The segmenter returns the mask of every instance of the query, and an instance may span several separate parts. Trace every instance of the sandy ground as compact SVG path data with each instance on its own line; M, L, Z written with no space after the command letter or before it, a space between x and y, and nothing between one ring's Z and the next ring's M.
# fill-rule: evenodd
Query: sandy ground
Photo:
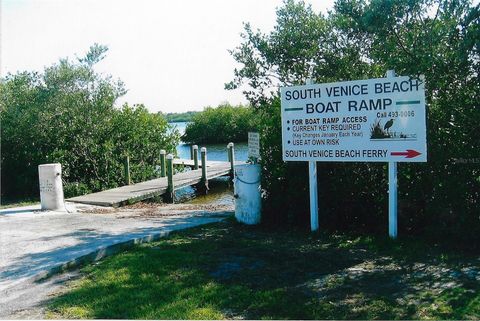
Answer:
M109 250L120 244L134 240L142 242L166 235L170 232L208 223L216 222L232 214L233 207L226 205L199 205L177 204L162 205L150 203L141 203L121 208L107 208L67 203L67 212L41 212L38 205L0 210L0 318L5 319L42 319L44 311L42 307L49 298L64 290L64 282L78 276L78 271L60 273L40 281L37 279L50 275L51 271L72 262L78 262L87 256L91 261L109 254Z

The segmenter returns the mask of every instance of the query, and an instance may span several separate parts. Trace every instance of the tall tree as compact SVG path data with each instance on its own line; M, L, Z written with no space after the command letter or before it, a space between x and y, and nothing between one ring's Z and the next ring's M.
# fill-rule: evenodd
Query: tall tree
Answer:
M479 143L476 134L479 130L480 114L478 103L480 99L479 62L479 6L474 6L467 0L338 0L327 16L316 13L302 1L286 0L277 11L277 23L273 31L268 34L253 30L249 24L245 25L242 42L231 54L242 67L234 71L235 78L226 87L231 89L246 85L245 96L260 110L264 167L262 185L265 189L265 215L285 223L291 218L306 217L306 170L304 164L283 162L281 153L280 112L278 86L302 84L310 73L317 83L383 77L387 69L395 69L397 74L417 77L425 74L428 115L429 160L427 164L401 164L400 169L401 215L400 228L420 232L427 222L436 222L439 216L443 218L443 228L459 235L463 227L471 233L480 225L478 215L480 194ZM324 217L330 213L328 220L334 227L351 228L354 221L357 228L378 229L385 222L386 192L385 168L380 164L357 164L319 163L321 184L320 195ZM469 159L470 164L459 164L457 159ZM293 171L300 174L293 176L287 174Z
M121 166L123 156L128 152L132 153L132 164L143 164L142 168L131 174L139 179L147 176L146 172L153 173L154 159L161 147L173 151L179 134L167 134L168 125L162 116L150 115L144 106L115 108L114 102L126 92L123 82L95 72L94 66L103 59L107 50L105 46L94 44L85 56L73 61L65 58L45 69L43 73L27 72L7 75L0 84L1 131L2 161L2 195L15 196L38 195L38 180L37 165L44 163L60 162L63 167L63 176L66 182L66 194L73 194L81 191L74 186L82 186L83 191L116 186L122 182Z

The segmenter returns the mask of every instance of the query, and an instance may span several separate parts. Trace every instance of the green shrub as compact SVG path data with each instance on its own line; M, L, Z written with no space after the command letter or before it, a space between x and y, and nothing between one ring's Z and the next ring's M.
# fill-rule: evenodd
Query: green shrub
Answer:
M287 224L300 221L308 226L308 192L307 163L283 163L281 152L281 130L279 93L267 90L275 85L284 86L304 84L310 71L317 83L383 77L387 69L395 69L397 74L416 76L423 74L426 78L428 163L400 163L398 168L399 192L399 234L429 234L438 239L453 239L464 241L469 245L480 244L480 141L477 136L480 129L479 30L479 6L473 6L467 1L363 1L338 0L328 16L317 14L302 1L286 0L277 12L277 24L271 33L267 34L252 30L249 24L245 25L242 43L231 53L243 67L235 70L235 79L225 86L231 89L247 84L246 96L261 116L262 160L262 185L265 190L264 211L265 222ZM333 162L317 164L321 226L344 230L360 230L387 233L387 164Z
M185 131L182 140L188 143L216 143L239 142L245 142L248 138L248 132L256 130L258 121L253 109L249 107L239 106L235 107L228 104L223 104L216 108L206 107L204 111L194 115L191 123L188 124Z
M87 184L79 182L66 182L63 184L64 194L65 198L68 198L80 195L84 195L92 192L92 191Z
M131 107L125 104L122 108L114 108L114 101L125 93L122 82L95 73L93 66L104 57L106 47L93 45L86 57L74 62L64 59L52 66L45 69L44 73L24 72L6 76L0 85L1 131L2 160L1 169L2 196L25 196L38 195L38 165L57 162L62 164L64 181L66 186L65 194L69 196L123 185L123 162L126 155L130 155L132 178L135 182L152 177L155 163L161 148L173 152L180 138L177 132L170 133L170 128L163 116L149 113L145 107L141 105Z

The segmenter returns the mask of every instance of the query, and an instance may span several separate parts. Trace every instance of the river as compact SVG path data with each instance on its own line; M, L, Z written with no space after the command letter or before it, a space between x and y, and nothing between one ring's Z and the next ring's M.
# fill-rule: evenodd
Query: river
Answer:
M203 147L207 147L207 159L214 161L228 161L226 143L224 144L211 144L199 145L199 148ZM246 161L248 157L248 147L247 143L235 143L234 152L235 150L235 159L238 161ZM190 145L181 142L177 147L178 158L190 159ZM176 123L170 123L170 125L175 126L179 132L183 135L188 122L178 122Z
M222 177L209 181L209 187L210 189L207 195L199 195L194 187L189 186L176 191L176 201L193 204L205 204L232 205L234 204L232 183L228 177ZM203 147L207 147L207 160L218 161L228 161L226 142L225 144L211 144L199 145L199 148ZM248 145L245 143L235 143L235 160L240 161L246 161L248 157ZM177 153L179 158L190 159L190 145L181 142L177 147ZM170 125L175 126L178 131L183 134L188 123L184 122L179 122L175 123L170 123Z

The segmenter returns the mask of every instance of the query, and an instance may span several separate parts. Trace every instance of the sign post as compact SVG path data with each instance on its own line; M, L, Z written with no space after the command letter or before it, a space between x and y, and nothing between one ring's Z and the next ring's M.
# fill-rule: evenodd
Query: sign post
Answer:
M317 170L316 161L308 161L309 169L309 188L310 210L310 218L311 232L319 230L318 209L318 191ZM310 77L306 81L306 85L312 85L313 81Z
M397 189L398 185L397 180L397 162L388 162L388 171L389 193L389 236L394 239L398 238L397 237L397 209L398 203L397 196L398 198Z
M397 162L427 162L425 98L423 81L405 76L396 78L393 71L389 71L386 78L382 78L321 84L313 84L309 82L305 86L281 87L282 139L283 161L309 161L311 227L313 231L318 229L318 208L316 170L316 161L330 162L335 161L360 162L389 162L389 235L394 239L397 235Z
M390 238L395 239L397 238L397 222L398 200L398 194L397 190L398 186L397 175L397 162L391 160L388 164L388 171L389 193L389 234ZM388 70L386 74L386 78L395 78L395 70ZM399 152L392 152L395 153Z

